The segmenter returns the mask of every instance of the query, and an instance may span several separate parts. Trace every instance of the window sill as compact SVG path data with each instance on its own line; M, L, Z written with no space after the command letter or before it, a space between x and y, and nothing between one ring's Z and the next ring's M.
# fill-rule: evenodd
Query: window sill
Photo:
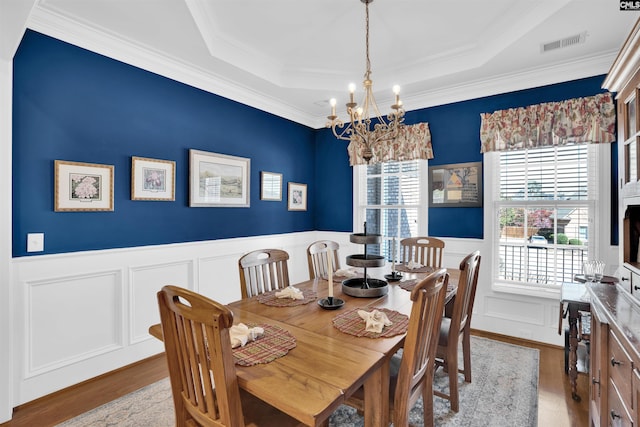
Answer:
M494 292L511 294L548 299L553 299L559 301L561 290L559 286L549 287L535 287L501 282L503 283L492 283L492 289Z

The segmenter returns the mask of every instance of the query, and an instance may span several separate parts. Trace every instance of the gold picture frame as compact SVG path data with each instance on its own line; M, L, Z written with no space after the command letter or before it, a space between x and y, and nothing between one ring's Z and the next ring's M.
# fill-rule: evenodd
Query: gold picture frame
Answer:
M162 160L133 156L131 165L131 200L166 201L175 201L175 175L176 161Z
M91 211L114 211L114 165L107 165L58 160L54 160L54 211L58 212Z

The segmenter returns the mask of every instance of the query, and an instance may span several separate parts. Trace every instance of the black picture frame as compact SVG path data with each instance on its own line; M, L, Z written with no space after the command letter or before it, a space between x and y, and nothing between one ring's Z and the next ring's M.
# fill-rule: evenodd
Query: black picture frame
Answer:
M429 207L437 208L442 207L483 207L482 162L463 163L429 166Z

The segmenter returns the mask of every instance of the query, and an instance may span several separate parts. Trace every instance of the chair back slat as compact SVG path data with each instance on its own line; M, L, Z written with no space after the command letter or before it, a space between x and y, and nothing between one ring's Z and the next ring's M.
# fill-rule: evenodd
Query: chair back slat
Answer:
M233 314L227 307L189 290L173 286L165 286L157 293L162 328L176 415L176 425L183 426L194 422L204 426L235 427L244 427L244 420L240 398L240 394L232 352L229 330L233 323Z
M311 280L317 277L326 277L328 274L327 268L328 262L327 256L330 252L333 256L332 261L333 271L340 269L339 255L338 254L339 244L336 242L328 240L321 240L313 243L307 248L307 255L309 274Z
M430 237L416 237L414 238L405 238L400 241L401 258L401 262L405 264L411 261L438 269L442 267L442 260L445 244L443 240Z
M464 258L461 262L459 267L460 271L460 276L456 293L456 299L451 317L451 330L450 335L453 339L471 320L477 285L481 257L479 251L475 251Z
M240 277L242 298L248 298L268 291L286 288L289 284L288 260L289 256L286 251L278 249L263 249L250 252L241 257L239 261L239 271Z

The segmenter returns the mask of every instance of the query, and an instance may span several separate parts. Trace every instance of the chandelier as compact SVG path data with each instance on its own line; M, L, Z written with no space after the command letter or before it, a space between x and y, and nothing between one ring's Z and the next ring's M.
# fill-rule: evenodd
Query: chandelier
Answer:
M392 88L395 95L395 102L391 107L392 111L384 118L380 112L374 97L371 76L371 68L369 52L369 4L374 0L359 0L365 4L366 14L366 70L364 76L364 98L360 105L354 102L355 84L351 83L349 87L349 101L346 105L346 110L349 115L349 123L345 124L336 114L336 98L330 99L331 111L326 126L331 128L336 138L350 141L363 147L362 156L368 164L373 156L372 148L381 143L393 141L398 135L400 129L403 125L405 111L403 109L399 94L400 88L396 85Z

